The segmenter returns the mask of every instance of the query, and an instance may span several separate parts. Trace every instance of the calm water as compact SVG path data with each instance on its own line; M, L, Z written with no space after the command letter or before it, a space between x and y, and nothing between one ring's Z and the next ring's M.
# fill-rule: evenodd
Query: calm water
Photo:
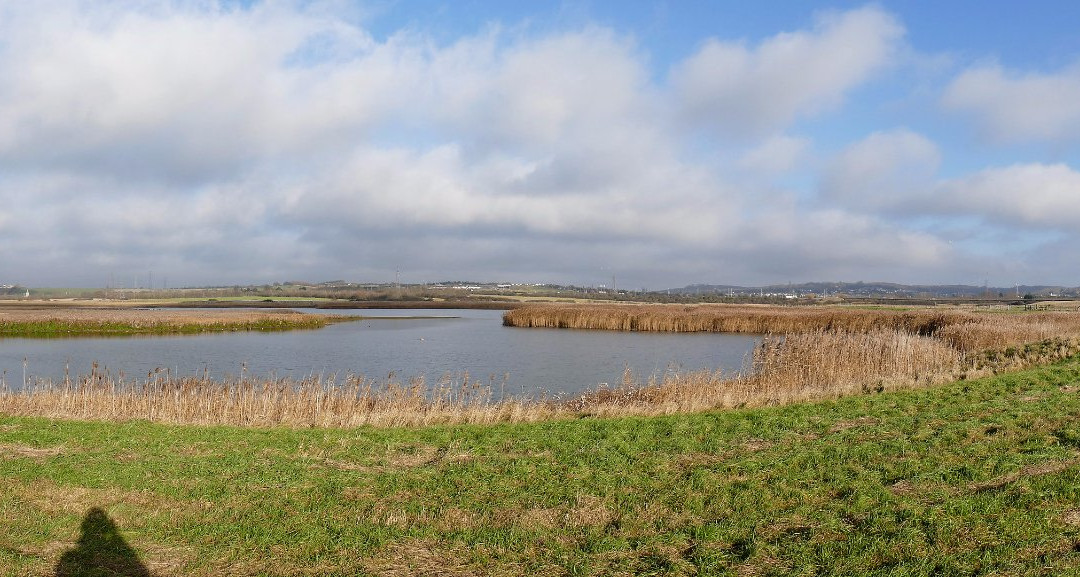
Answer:
M501 311L469 310L360 310L336 312L369 316L402 317L426 315L444 318L414 319L372 319L336 324L320 330L276 333L235 333L188 336L54 339L0 339L0 368L9 387L22 387L25 357L27 378L62 379L67 365L72 375L89 373L94 362L114 375L122 371L127 377L142 377L157 368L168 368L174 375L187 376L207 371L216 378L244 375L303 378L307 376L359 374L381 380L392 374L402 380L421 375L433 382L447 374L459 378L466 370L471 378L494 382L495 394L575 393L603 383L618 384L627 365L642 379L671 370L721 369L732 372L739 370L759 338L747 335L627 333L600 331L507 328L501 325Z

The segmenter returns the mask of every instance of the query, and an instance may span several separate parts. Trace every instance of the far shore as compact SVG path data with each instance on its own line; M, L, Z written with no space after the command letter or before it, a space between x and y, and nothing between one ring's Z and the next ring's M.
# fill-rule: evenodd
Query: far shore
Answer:
M271 308L294 309L453 309L508 310L521 306L522 302L485 300L458 300L436 301L411 300L377 301L358 301L339 299L323 299L271 298L260 297L248 299L239 298L201 299L95 299L81 298L49 299L17 299L0 300L0 310L102 309L161 309L184 308L217 309L264 309Z

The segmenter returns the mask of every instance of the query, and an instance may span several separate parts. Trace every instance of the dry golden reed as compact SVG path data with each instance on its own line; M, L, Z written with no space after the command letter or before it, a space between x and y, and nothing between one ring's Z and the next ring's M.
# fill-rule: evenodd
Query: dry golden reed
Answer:
M969 318L973 314L953 310L917 309L908 311L851 309L832 307L785 307L758 305L546 305L523 306L506 312L503 317L505 326L592 329L631 331L677 332L712 332L770 334L784 334L826 330L841 330L853 332L868 332L875 329L896 329L919 334L929 334L941 326Z
M901 389L1002 372L1059 359L1080 353L1080 315L1068 312L1009 314L927 309L894 311L828 308L810 309L742 306L550 306L516 309L505 316L508 325L601 328L613 330L718 331L765 334L747 367L738 375L711 371L670 374L643 382L628 372L619 387L601 387L567 399L495 398L492 384L450 375L431 385L421 379L376 381L357 376L316 376L298 380L242 377L216 380L207 376L179 377L157 370L139 380L92 370L91 375L57 381L35 381L16 388L0 383L0 414L107 420L143 419L174 423L309 427L404 426L451 423L524 422L589 415L608 416L653 415L820 400L861 393Z
M938 337L965 354L993 348L1002 348L1055 337L1080 336L1080 314L1066 311L1035 313L974 312L952 308L920 308L908 310L892 310L833 307L785 307L758 305L548 305L524 306L504 313L503 320L505 326L668 332L713 332L786 335L826 331L850 332L864 334L879 330L892 330L915 335Z
M62 309L14 309L0 310L0 322L42 322L52 320L63 322L88 322L109 321L139 324L158 324L162 323L183 324L219 324L254 321L266 319L305 318L311 315L288 309L262 310L240 309L98 309L85 308L79 309L66 308Z
M733 377L714 370L673 374L643 382L628 372L618 388L599 388L568 399L493 398L493 385L470 380L468 376L445 377L433 386L418 378L405 383L389 379L381 383L360 377L311 377L303 380L242 378L215 380L208 377L175 377L159 370L138 381L94 371L88 376L56 382L35 381L19 391L0 386L0 414L115 421L142 419L168 423L306 427L413 426L432 424L526 422L593 415L600 416L660 415L740 407L775 405L835 398L853 394L918 387L1057 359L1080 353L1080 341L1057 340L1050 345L1034 348L1031 355L1020 354L975 366L954 349L934 338L884 330L862 334L828 331L766 338L754 352L748 372Z
M15 389L8 383L0 384L0 414L112 421L138 419L179 424L221 424L247 426L345 427L366 425L385 426L423 425L441 423L486 423L533 420L548 417L547 412L538 409L542 404L515 400L492 402L490 385L471 380L467 374L456 377L448 375L431 386L422 377L403 382L391 377L382 383L353 374L339 380L336 376L312 376L304 379L235 377L215 379L207 375L177 377L164 370L153 371L143 379L132 379L98 370L96 365L90 374L61 381L35 380Z
M954 378L962 364L961 355L949 346L932 338L887 330L878 330L862 334L832 331L824 331L766 338L754 351L751 371L735 377L726 377L720 372L701 371L667 376L661 381L638 387L628 375L619 389L601 389L584 394L569 404L581 411L608 415L625 414L665 414L721 408L770 405L833 398L861 392L880 391L924 385Z
M89 308L83 309L58 308L39 309L14 309L0 310L0 335L15 336L59 337L81 335L112 335L257 330L281 330L305 328L318 328L344 318L304 313L288 309L276 310L253 310L243 309L219 310L116 309Z

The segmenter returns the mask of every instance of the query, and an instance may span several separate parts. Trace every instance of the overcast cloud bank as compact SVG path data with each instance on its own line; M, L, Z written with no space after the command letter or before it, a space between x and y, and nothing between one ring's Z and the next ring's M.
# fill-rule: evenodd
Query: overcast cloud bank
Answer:
M895 90L929 58L908 42L903 19L879 6L815 13L801 27L758 39L702 38L696 50L671 63L657 63L634 36L597 23L571 29L537 30L519 22L483 23L449 43L407 27L379 40L356 17L325 3L259 2L245 8L208 1L146 1L129 5L74 1L32 3L0 0L0 276L0 281L36 285L99 285L152 271L171 285L257 283L297 278L378 281L430 282L453 279L599 284L617 273L621 286L659 288L698 282L744 284L817 280L883 280L900 282L1080 284L1074 248L1080 240L1080 174L1070 164L1080 126L1080 66L1048 72L1013 70L985 61L957 64L936 79L935 97ZM1046 146L1055 156L985 164L958 174L950 162L957 141L1006 155L1012 146ZM963 128L940 143L920 125L928 116ZM847 124L857 109L881 119L879 125ZM891 113L898 103L918 110L909 123Z

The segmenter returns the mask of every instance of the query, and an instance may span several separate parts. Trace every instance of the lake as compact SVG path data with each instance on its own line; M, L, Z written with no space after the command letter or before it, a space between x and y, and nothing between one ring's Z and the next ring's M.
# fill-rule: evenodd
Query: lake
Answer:
M9 388L20 389L25 378L62 380L66 366L72 375L89 374L93 363L115 376L122 372L128 378L139 378L158 368L168 369L176 376L200 375L205 371L216 378L240 376L304 378L308 376L357 374L382 381L392 374L402 382L419 375L434 383L447 374L458 380L466 370L471 379L490 383L496 396L504 394L572 394L604 384L619 385L626 366L641 380L673 370L721 369L733 373L739 370L761 337L710 333L647 333L503 327L499 310L380 310L308 311L381 317L334 324L322 329L271 333L250 332L173 336L44 339L0 338L0 369Z

